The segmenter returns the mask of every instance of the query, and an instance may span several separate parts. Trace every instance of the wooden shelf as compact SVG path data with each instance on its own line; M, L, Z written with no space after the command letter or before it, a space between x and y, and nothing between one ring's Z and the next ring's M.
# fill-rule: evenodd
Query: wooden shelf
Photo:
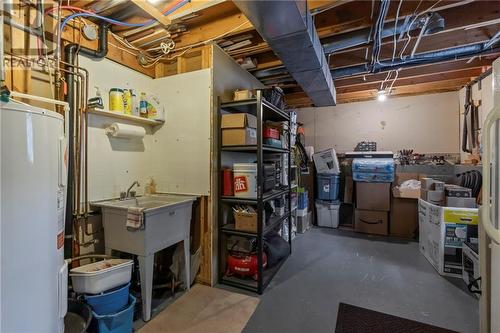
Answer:
M160 126L164 124L164 121L157 120L140 117L132 115L125 114L120 112L111 111L102 109L88 109L88 113L103 116L105 117L119 119L137 123L139 124L155 126Z

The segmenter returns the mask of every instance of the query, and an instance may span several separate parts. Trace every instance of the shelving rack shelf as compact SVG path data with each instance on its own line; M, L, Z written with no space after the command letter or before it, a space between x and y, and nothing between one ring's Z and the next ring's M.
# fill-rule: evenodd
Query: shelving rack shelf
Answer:
M286 121L290 129L290 117L287 112L278 108L264 99L261 91L257 91L256 98L226 103L219 103L217 126L219 132L218 153L218 165L221 166L223 155L230 153L242 153L256 156L257 166L257 198L245 198L233 196L222 196L222 176L218 176L218 209L219 231L219 282L231 286L252 291L261 294L267 286L291 253L292 246L291 191L291 155L290 144L287 149L264 145L263 130L265 121ZM256 239L257 249L256 253L257 257L258 269L257 279L227 275L226 262L227 258L226 241L230 235ZM247 146L222 146L221 118L223 113L248 113L257 117L257 145ZM264 237L273 231L282 227L284 222L288 224L288 242L290 246L290 253L278 263L271 267L263 267L262 253L264 252ZM264 178L263 174L265 157L271 155L286 155L288 182L287 186L263 193L264 185ZM257 232L252 232L237 230L234 223L224 223L223 213L230 214L231 207L236 204L248 204L257 207ZM281 216L273 216L264 224L264 206L266 202L284 196L288 197L287 211ZM290 132L288 131L288 143L290 143Z

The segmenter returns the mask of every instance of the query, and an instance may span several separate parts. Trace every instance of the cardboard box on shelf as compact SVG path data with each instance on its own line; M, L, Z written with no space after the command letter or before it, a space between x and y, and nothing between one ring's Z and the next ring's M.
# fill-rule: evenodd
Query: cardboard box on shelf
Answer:
M250 232L257 232L257 213L234 212L235 225L235 229L238 230Z
M477 208L476 198L462 197L451 197L447 196L445 202L447 207L452 207L473 208Z
M433 188L432 189L436 191L444 191L445 189L445 183L441 181L435 181L433 185Z
M445 202L445 198L444 191L439 191L431 190L421 189L421 194L420 198L426 201L439 206L444 206Z
M251 114L243 113L237 114L226 114L222 115L221 123L222 133L222 146L248 145L257 145L257 135L256 131L257 123L257 118Z
M441 276L442 275L457 277L462 277L461 251L463 242L478 243L478 209L463 208L441 207L420 199L418 204L419 222L419 245L420 251L433 266Z
M471 198L472 196L472 190L468 188L456 185L448 184L445 186L445 190L446 196L450 197L465 198Z
M382 211L390 211L390 203L391 183L376 183L356 182L356 208L361 210Z
M254 115L246 113L237 113L233 114L223 114L221 121L221 129L236 128L245 128L243 127L257 128L257 119Z
M317 173L340 174L340 169L338 159L335 150L332 148L326 150L318 152L313 155L313 158Z
M435 181L433 178L423 177L425 178L421 178L421 188L424 190L432 190L434 185Z
M371 234L386 235L388 234L388 213L385 211L379 211L367 210L355 209L355 216L354 231L358 232Z
M402 198L394 197L391 202L391 206L389 230L390 235L405 238L415 238L418 227L418 198Z

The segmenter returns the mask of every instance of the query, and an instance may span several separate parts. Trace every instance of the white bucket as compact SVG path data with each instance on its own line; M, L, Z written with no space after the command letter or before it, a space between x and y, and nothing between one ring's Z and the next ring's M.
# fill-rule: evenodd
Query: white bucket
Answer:
M257 163L234 163L233 166L233 176L234 194L236 197L257 198Z

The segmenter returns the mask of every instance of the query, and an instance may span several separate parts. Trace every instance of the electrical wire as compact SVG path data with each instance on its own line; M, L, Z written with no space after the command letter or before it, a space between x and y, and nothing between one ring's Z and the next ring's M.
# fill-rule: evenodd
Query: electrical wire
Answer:
M432 5L428 8L424 10L417 15L416 16L416 11L417 11L422 1L423 0L421 0L417 6L414 12L414 18L411 22L407 27L406 34L408 38L404 46L400 52L399 56L401 60L405 60L403 58L404 53L406 49L410 43L411 39L413 36L410 35L410 30L411 28L415 23L418 18L429 11L442 1L443 0L439 0Z
M395 54L396 54L397 42L397 37L396 39L397 32L397 28L399 17L400 9L403 2L403 0L400 0L397 10L396 14L394 30L393 41L393 47L392 62L394 62Z
M398 78L399 74L399 72L401 68L399 68L394 72L396 72L395 77L392 82L389 88L389 89L388 93L390 94L392 93L392 89L394 84Z

